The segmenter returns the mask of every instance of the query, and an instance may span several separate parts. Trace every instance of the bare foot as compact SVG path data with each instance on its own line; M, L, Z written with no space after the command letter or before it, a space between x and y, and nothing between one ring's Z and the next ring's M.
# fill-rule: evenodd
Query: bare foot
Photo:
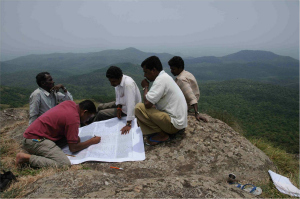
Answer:
M19 152L21 153L18 153L16 157L16 161L15 166L17 167L21 164L28 162L29 162L30 157L31 155L25 153Z

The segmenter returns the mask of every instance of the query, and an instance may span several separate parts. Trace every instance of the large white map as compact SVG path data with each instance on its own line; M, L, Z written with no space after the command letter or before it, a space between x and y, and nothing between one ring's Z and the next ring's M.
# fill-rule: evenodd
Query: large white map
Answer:
M143 136L140 128L137 126L136 119L132 121L132 127L129 133L125 135L121 135L121 130L126 124L126 117L121 118L123 119L114 118L107 120L93 123L85 127L79 128L79 136L82 142L86 141L94 136L100 136L101 140L99 144L92 145L85 149L81 151L74 153L70 152L68 145L62 149L68 156L72 164L79 164L86 161L95 161L112 162L135 161L141 161L145 159L145 153L143 140Z

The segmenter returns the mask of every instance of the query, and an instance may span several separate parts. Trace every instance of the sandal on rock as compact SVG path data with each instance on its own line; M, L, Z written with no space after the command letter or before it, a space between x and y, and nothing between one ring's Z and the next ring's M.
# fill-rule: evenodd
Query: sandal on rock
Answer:
M151 139L156 135L152 135L154 136L149 137L149 141L152 142L158 143L156 144L151 144L147 142L145 142L146 145L151 146L157 145L157 144L169 141L170 140L170 136L167 140L163 141L160 141Z
M256 195L260 195L262 193L262 189L259 187L257 187L251 184L246 184L242 186L241 189L249 193ZM252 186L253 187L244 188L248 185Z

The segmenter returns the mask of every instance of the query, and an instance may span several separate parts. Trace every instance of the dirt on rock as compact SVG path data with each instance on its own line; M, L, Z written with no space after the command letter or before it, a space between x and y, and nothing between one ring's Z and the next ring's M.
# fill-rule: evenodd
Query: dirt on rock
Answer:
M205 115L209 120L209 122L197 122L193 116L188 116L188 126L185 131L177 134L171 141L154 146L145 146L146 159L144 161L116 163L98 162L89 162L83 163L85 169L72 171L72 170L59 172L52 176L40 179L33 183L27 185L26 189L28 198L55 198L59 197L78 198L128 198L136 197L143 198L147 197L158 198L245 198L250 198L255 196L247 192L227 183L227 178L230 173L234 173L241 184L256 184L269 179L268 170L276 170L274 165L270 160L263 152L253 145L244 137L220 120ZM28 111L20 109L8 109L0 112L1 132L7 133L17 141L21 140L22 134L28 125ZM122 167L124 170L111 169L110 166Z

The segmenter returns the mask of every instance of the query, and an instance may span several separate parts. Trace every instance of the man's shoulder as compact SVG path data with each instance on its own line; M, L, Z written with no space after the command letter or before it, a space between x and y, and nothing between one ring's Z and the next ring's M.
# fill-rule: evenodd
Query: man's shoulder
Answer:
M194 75L191 73L185 70L184 71L183 70L181 74L177 76L177 79L181 80L188 79L196 79Z
M158 75L157 79L161 79L168 78L173 80L173 79L169 74L164 71L162 73Z
M32 92L31 95L32 96L40 95L42 92L42 90L38 88Z
M135 82L132 77L128 76L129 75L124 75L125 77L125 84L126 84L130 83Z
M136 82L132 79L134 78L130 78L132 77L126 75L126 78L124 82L124 86L130 86L131 87L136 85Z

